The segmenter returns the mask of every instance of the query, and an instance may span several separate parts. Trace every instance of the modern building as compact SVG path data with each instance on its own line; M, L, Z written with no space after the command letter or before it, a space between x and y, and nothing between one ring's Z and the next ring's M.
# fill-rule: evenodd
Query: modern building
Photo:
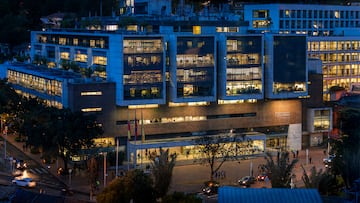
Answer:
M70 31L49 31L32 31L32 44L31 57L36 58L46 58L48 64L54 68L49 70L57 70L70 61L75 61L82 69L93 69L93 77L88 79L77 78L68 82L63 92L68 101L63 101L61 107L96 113L105 128L104 138L97 140L99 146L115 145L114 137L120 137L120 145L127 145L134 159L135 150L140 155L160 147L168 147L179 155L178 160L196 156L195 143L196 136L205 135L223 136L228 135L246 135L253 138L253 146L262 154L266 148L301 149L301 102L299 98L307 95L307 75L306 36L265 35L259 34L217 33L195 34L191 32L181 33L138 34L84 31L80 32ZM283 64L282 55L289 48L286 44L287 40L298 43L299 48L297 52L288 53L287 64ZM131 126L131 135L138 134L137 138L130 142L126 141L129 122ZM146 134L145 141L140 138L142 127ZM252 149L242 155L253 155ZM263 62L266 55L269 61ZM250 136L249 132L258 132ZM14 70L9 68L9 75ZM279 77L279 73L287 75ZM134 132L137 124L138 132ZM289 137L289 131L294 132ZM268 43L265 48L265 39ZM136 158L143 160L142 156ZM287 141L291 137L292 141Z
M260 33L267 32L283 34L304 34L308 36L308 57L321 59L323 67L323 85L324 101L330 101L330 91L332 87L337 86L345 88L348 91L353 84L359 83L360 78L359 57L359 44L360 40L359 33L360 22L359 18L360 14L360 7L358 4L350 5L328 5L306 4L244 4L244 21L250 22L248 28L249 32Z
M293 4L244 4L244 11L227 15L231 10L213 13L211 9L206 9L199 15L183 15L191 10L183 8L179 15L165 15L161 18L146 9L146 0L131 6L129 12L140 12L132 16L148 23L131 24L121 27L111 26L112 21L121 21L121 16L114 17L104 25L95 30L48 29L31 33L31 57L33 62L43 62L52 69L67 69L75 62L83 72L89 73L90 79L71 79L58 85L66 95L57 100L58 107L96 113L104 127L105 133L103 138L96 141L99 146L115 145L115 138L120 138L120 145L127 147L129 155L134 162L146 162L145 155L159 147L165 147L178 154L178 160L184 160L197 156L193 141L200 136L245 136L252 137L250 147L244 155L253 155L253 149L260 149L258 153L273 149L284 149L295 150L322 143L324 138L332 129L332 109L322 104L323 99L330 100L329 89L334 86L350 87L358 83L360 73L356 59L358 42L355 30L358 25L359 6L340 6ZM126 140L130 125L131 141ZM9 68L8 75L16 72L15 68ZM164 4L161 8L165 14L168 7ZM52 102L52 97L41 97ZM243 19L236 13L244 13ZM32 75L38 75L37 71L32 71ZM31 80L30 76L24 80Z

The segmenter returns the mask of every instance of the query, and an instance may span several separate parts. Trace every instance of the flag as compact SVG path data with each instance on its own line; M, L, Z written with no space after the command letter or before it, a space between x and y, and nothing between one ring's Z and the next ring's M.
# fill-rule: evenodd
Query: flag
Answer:
M143 113L141 109L141 128L142 142L145 142L145 133L144 128Z
M128 118L127 122L128 128L128 140L131 140L131 129L129 117L129 111L128 114Z

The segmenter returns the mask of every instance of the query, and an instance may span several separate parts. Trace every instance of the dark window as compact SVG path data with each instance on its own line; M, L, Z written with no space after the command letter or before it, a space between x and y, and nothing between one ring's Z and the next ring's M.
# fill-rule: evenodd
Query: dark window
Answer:
M274 36L274 72L273 74L274 78L274 82L283 83L303 82L306 81L306 37L300 36ZM293 48L296 47L296 49Z

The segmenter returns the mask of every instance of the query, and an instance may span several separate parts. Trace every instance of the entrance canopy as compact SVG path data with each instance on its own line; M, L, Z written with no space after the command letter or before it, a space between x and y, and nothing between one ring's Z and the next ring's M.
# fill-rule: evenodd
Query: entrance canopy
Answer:
M128 160L136 165L137 161L143 163L148 161L147 156L151 153L156 152L157 149L161 148L166 149L166 148L170 149L170 153L176 153L178 161L192 160L199 151L195 149L198 144L197 140L202 137L211 137L218 138L222 141L226 143L243 143L243 152L239 153L239 155L244 156L248 156L255 155L260 153L263 154L266 149L266 135L262 133L256 132L246 132L244 133L223 133L212 135L193 136L172 138L158 139L147 140L143 142L141 140L135 141L128 141L127 148Z

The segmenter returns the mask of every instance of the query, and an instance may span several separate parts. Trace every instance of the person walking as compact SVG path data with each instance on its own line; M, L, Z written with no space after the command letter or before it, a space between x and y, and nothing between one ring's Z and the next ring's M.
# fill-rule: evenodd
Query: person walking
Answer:
M309 162L311 165L312 161L312 158L310 156L309 158Z

